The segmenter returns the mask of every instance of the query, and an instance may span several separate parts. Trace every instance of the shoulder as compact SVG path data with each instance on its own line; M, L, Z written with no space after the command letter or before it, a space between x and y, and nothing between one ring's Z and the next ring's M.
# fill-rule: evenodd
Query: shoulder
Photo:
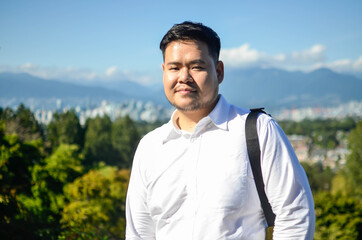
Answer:
M276 120L267 114L260 114L257 121L257 129L259 137L259 141L262 143L269 144L281 144L281 143L285 144L290 145L288 138L279 124Z
M230 103L229 112L229 121L234 119L235 118L240 120L245 121L250 111L249 109L241 107L231 104Z
M269 125L278 125L277 121L273 118L272 117L271 115L264 113L260 113L262 114L259 114L257 122L259 128L265 127Z
M167 136L170 132L172 128L171 124L169 121L161 126L156 128L153 130L149 132L144 136L142 137L139 145L147 144L151 144L162 143L162 142Z
M160 153L160 149L165 136L167 136L167 132L169 128L169 124L167 123L151 131L141 138L136 150L133 161L133 168L138 168L143 169L148 168L149 165L151 161L148 161L148 159L152 159Z
M257 127L258 134L272 131L273 133L274 131L278 132L282 131L282 130L278 123L272 116L267 113L260 113L257 118L256 125L256 129ZM240 107L239 107L232 105L231 110L232 114L230 115L234 115L240 121L237 121L245 126L246 122L248 116L251 111L252 110Z
M262 113L258 115L257 124L257 129L259 137L259 139L271 139L269 138L281 139L281 138L285 140L287 139L284 132L277 121L271 116L268 114Z
M229 117L229 121L235 119L237 119L245 124L247 118L251 110L246 108L236 106L231 104L230 107ZM274 124L278 125L275 119L267 113L261 113L258 115L257 122L257 128L259 129L264 128L268 125L272 124L273 126Z

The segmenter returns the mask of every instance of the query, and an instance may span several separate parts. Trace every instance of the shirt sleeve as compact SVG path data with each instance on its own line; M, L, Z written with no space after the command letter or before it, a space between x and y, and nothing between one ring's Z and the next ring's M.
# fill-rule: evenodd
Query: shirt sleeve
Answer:
M259 121L259 138L261 154L261 159L263 179L265 184L265 190L273 211L276 215L273 239L313 239L315 224L314 202L306 174L303 168L299 162L289 141L282 129L275 120L269 119L264 127Z
M126 201L126 240L155 240L154 224L149 212L147 204L147 191L144 179L143 171L141 167L142 151L142 141L141 141L136 152L134 157L130 180L128 188L127 196Z

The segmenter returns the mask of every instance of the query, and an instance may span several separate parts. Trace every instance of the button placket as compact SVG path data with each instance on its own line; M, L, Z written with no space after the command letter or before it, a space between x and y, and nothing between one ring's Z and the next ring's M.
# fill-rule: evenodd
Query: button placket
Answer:
M192 220L192 226L193 226L191 234L192 235L192 239L195 239L193 235L194 235L194 231L197 224L196 219L197 212L197 208L199 204L197 185L197 181L199 154L199 144L200 136L197 136L197 134L194 134L190 136L189 141L189 147L190 153L189 157L190 177L189 181L188 181L191 192L190 192L192 197L190 198L192 199L190 203L191 210L190 212Z

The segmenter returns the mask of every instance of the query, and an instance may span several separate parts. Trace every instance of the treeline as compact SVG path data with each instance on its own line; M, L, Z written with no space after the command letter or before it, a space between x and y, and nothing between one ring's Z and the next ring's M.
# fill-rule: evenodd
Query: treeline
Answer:
M302 121L298 122L292 121L281 121L279 122L283 129L287 135L301 135L309 137L311 141L310 145L327 149L332 149L339 145L341 140L345 138L347 133L356 127L356 121L351 117L347 117L341 120L333 119L318 119L314 120L306 119Z
M315 204L316 224L315 239L321 239L325 240L334 239L362 239L362 121L357 121L352 118L346 118L342 120L330 119L304 120L300 122L286 121L281 121L280 124L287 135L302 135L308 137L309 141L308 152L315 148L332 149L340 145L342 141L347 141L349 153L345 164L340 165L335 169L325 166L320 162L313 163L301 162L307 174L310 185L313 193Z
M9 108L0 109L0 144L1 148L0 163L0 239L123 239L125 228L125 199L132 159L140 137L150 126L140 122L138 126L128 116L118 118L112 122L108 116L98 117L87 120L84 126L80 126L79 119L74 110L54 114L52 122L46 126L39 124L30 110L21 104L16 111Z
M52 122L46 126L38 123L29 109L20 104L17 110L0 108L0 239L124 239L125 223L125 200L133 154L140 139L145 133L162 124L156 123L134 122L128 116L118 118L113 121L107 116L87 120L84 126L80 125L79 120L74 110L54 114ZM317 220L315 239L361 239L362 219L362 121L357 122L350 117L343 120L307 120L300 122L279 122L287 134L295 134L307 136L311 139L311 145L329 148L339 145L341 140L348 138L349 153L346 164L337 169L331 169L320 163L311 164L303 163L314 195Z

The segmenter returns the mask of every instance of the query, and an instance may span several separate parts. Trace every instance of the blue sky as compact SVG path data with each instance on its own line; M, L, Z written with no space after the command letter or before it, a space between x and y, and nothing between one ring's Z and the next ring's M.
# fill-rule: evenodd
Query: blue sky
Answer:
M161 82L161 71L162 57L158 45L162 37L173 24L188 20L201 22L213 28L220 36L222 43L221 59L227 68L274 67L290 70L309 71L319 67L328 67L338 72L362 75L362 1L334 1L297 1L293 0L259 1L229 0L221 1L147 1L143 0L125 1L64 0L60 1L40 0L0 0L0 72L25 72L48 79L56 79L72 81L116 81L127 79L146 84Z

